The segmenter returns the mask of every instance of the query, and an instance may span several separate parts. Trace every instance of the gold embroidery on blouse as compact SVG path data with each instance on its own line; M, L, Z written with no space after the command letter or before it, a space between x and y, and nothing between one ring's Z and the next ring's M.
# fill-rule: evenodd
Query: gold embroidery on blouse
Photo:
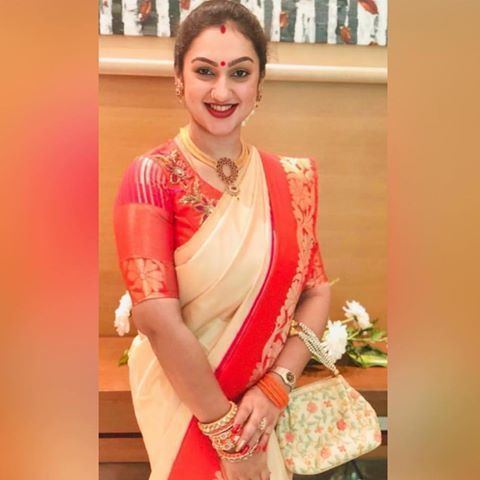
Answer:
M278 315L273 333L263 349L262 359L255 368L248 385L256 383L261 377L273 364L281 350L287 338L290 326L299 297L308 271L309 261L314 241L314 231L315 193L314 176L310 159L302 158L280 157L280 162L286 173L290 191L292 198L291 202L294 216L297 224L296 236L299 250L297 268L291 285L287 293L285 302Z
M121 266L128 289L134 303L147 298L154 298L160 296L167 291L166 276L166 268L164 264L154 259L146 258L136 257L134 258L129 258L123 261Z
M164 155L156 154L149 157L158 162L166 169L169 176L169 182L175 185L178 184L183 184L188 178L186 171L186 166L180 158L179 153L175 148L168 154Z
M179 200L179 203L185 205L191 205L195 210L201 214L200 225L205 221L208 216L212 213L216 204L216 200L207 198L200 190L200 185L198 177L188 174L189 165L183 160L182 160L177 149L173 149L169 154L163 155L153 155L149 157L160 163L166 170L169 176L169 182L174 185L179 185L183 188L184 194Z
M202 214L200 224L202 224L206 219L213 211L215 206L215 200L209 199L204 195L200 191L198 178L195 178L192 186L191 193L187 194L187 192L180 200L180 204L188 204L192 205L194 209Z

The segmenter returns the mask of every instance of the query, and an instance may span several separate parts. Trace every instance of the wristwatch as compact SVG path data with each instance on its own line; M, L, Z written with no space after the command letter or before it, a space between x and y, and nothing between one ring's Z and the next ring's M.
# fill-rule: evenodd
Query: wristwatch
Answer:
M292 390L293 389L297 379L296 380L296 375L291 371L286 368L282 367L275 367L270 370L270 371L277 374L277 375L281 377L282 381Z

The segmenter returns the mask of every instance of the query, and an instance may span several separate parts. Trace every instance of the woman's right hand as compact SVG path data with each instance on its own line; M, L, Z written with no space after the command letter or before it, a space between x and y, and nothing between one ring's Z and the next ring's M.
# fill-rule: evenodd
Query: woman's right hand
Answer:
M270 473L267 464L267 455L265 451L261 451L248 458L239 462L232 462L221 460L222 472L225 480L270 480Z

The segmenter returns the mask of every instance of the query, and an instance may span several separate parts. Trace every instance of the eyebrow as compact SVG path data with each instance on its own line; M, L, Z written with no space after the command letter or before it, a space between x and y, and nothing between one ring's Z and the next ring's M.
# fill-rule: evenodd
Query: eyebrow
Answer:
M230 67L247 60L252 62L253 63L255 62L254 61L251 57L245 56L235 59L228 63L228 67ZM205 57L196 57L190 62L192 63L196 61L201 61L209 64L213 66L218 67L218 63L211 60Z

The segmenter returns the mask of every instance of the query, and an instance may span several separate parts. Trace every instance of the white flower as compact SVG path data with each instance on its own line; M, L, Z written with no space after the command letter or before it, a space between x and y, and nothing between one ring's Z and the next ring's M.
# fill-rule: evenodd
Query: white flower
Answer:
M335 363L344 354L346 350L348 334L346 325L345 325L340 321L334 321L328 320L327 328L323 336L323 340L322 344L326 349L329 355Z
M115 318L114 325L118 334L118 335L122 336L130 331L130 326L129 319L132 307L131 297L127 291L121 298L119 303L119 307L115 311Z
M364 307L359 303L355 301L346 301L347 307L343 307L344 312L347 319L356 320L360 328L361 329L365 329L371 326L370 317Z

